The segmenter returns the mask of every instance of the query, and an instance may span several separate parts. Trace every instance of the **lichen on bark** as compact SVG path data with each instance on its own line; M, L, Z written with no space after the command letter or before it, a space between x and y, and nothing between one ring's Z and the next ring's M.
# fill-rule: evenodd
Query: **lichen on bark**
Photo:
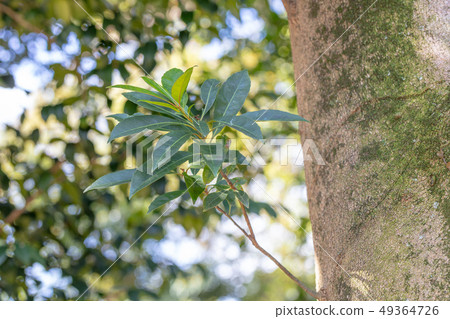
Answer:
M306 180L317 262L317 289L326 293L328 299L363 299L392 300L449 299L449 249L448 238L450 206L449 201L449 170L446 164L450 159L449 60L448 31L438 31L438 24L446 21L443 1L418 1L380 0L360 18L373 1L300 1L285 1L288 13L295 73L298 78L336 39L340 39L297 81L297 90L299 113L311 120L311 124L300 124L301 139L309 138L314 140L326 161L326 166L306 162ZM357 21L349 30L344 30Z

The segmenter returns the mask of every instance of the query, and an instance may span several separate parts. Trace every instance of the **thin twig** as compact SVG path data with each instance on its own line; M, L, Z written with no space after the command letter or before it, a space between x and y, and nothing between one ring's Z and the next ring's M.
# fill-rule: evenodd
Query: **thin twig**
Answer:
M217 205L215 208L233 222L250 241L253 245L258 250L274 262L278 267L283 272L301 288L308 294L312 297L318 300L322 300L323 299L320 294L312 290L305 284L296 277L285 267L272 255L259 245L257 241L249 218L247 212L243 203L239 200L240 205L247 225L250 233L248 233L228 214L221 208ZM234 190L236 190L236 188L226 174L221 170L220 171L222 176L230 187Z
M232 221L237 228L243 232L246 237L249 237L249 234L233 219L232 219L230 215L224 211L221 207L217 206L215 206L216 209ZM205 192L208 196L209 192L207 189L206 190L205 188Z
M233 223L246 237L250 239L250 234L247 233L234 219L221 208L218 206L214 207L229 219L233 222Z
M37 33L43 33L42 30L41 30L34 25L29 22L21 15L6 5L2 3L0 3L0 12L3 12L18 24L32 32Z
M243 213L246 223L249 229L250 235L253 238L255 238L254 232L252 226L245 208L245 205L239 200L238 200L240 204L241 209ZM220 172L222 176L230 187L234 190L237 190L233 183L232 183L228 177L223 171L224 170L220 170Z

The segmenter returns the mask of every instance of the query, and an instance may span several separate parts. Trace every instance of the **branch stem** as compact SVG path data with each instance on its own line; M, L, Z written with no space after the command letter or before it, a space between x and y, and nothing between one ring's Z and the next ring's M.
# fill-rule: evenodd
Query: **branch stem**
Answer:
M249 218L244 204L239 200L239 203L244 217L248 228L250 233L250 236L254 239L255 239L255 235ZM234 190L237 190L233 183L232 183L228 177L223 171L224 170L220 170L220 172L222 176L230 187Z
M32 32L37 33L43 33L42 30L41 30L34 25L30 23L20 14L12 9L8 6L2 3L0 3L0 12L2 12L8 16L13 20L19 25Z
M262 247L261 247L257 241L247 212L244 204L240 201L239 201L243 215L249 230L249 233L244 230L232 217L221 208L217 205L215 208L233 222L240 230L250 241L253 245L253 246L270 259L276 264L278 268L282 271L302 289L309 295L314 298L318 300L322 300L320 294L309 288L308 288L306 284L301 281L295 276L273 256ZM236 188L227 175L220 169L220 173L227 183L233 190L237 190Z

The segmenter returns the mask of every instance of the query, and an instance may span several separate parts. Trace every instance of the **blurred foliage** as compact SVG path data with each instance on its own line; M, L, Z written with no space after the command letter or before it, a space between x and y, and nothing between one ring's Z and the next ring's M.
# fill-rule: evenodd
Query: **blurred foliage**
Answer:
M121 144L107 144L107 137L113 124L106 122L105 115L119 112L134 113L137 107L105 87L119 81L135 82L146 73L158 78L169 67L187 68L197 63L200 71L193 80L199 83L209 77L224 79L234 72L248 68L252 83L249 100L244 107L249 110L266 107L292 83L293 73L291 64L288 27L285 14L273 7L275 1L186 1L42 0L30 1L11 0L0 2L0 84L5 87L21 87L13 73L23 63L33 63L42 76L43 87L33 93L37 106L24 112L18 125L6 125L0 135L0 300L77 299L88 287L93 286L81 298L89 300L213 300L230 298L259 300L274 299L307 299L279 270L273 273L255 267L255 276L233 273L226 277L218 275L213 242L219 238L228 245L237 242L234 232L214 237L222 223L218 214L204 214L186 198L169 214L158 220L159 214L146 215L150 198L174 188L181 180L169 177L138 193L131 203L127 198L127 185L82 194L82 190L100 176L125 167L125 147ZM174 234L181 234L181 240L194 239L205 248L206 255L187 264L177 263L161 253L160 244ZM283 178L288 185L302 185L303 173L281 175L275 164L252 170L249 174ZM288 266L304 275L301 263L307 259L299 253L306 241L304 232L298 232L281 250L294 250L299 254ZM287 124L263 127L263 136L296 136L296 125ZM236 32L246 19L244 14L253 16L263 26L251 35ZM216 42L224 54L218 59L202 59L199 55L201 48ZM257 255L241 236L236 238L243 253L228 259L231 264L248 255ZM284 99L277 102L277 108L295 112L295 99ZM192 96L200 92L197 84L188 88ZM44 58L38 47L44 43L47 51ZM302 218L302 226L309 229L309 219ZM312 287L313 276L310 272L307 279ZM44 74L50 74L50 80L45 83ZM123 254L122 258L110 268L111 264ZM279 216L279 223L288 223ZM108 269L104 277L96 279ZM129 49L134 43L136 50Z

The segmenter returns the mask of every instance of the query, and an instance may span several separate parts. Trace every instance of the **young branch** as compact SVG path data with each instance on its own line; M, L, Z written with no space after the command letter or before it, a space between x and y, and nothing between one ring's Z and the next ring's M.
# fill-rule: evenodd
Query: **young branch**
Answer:
M219 206L215 206L215 208L233 222L234 225L248 238L250 238L250 236L235 220L221 208Z
M255 238L254 232L247 213L245 207L243 203L239 200L240 206L242 211L247 225L250 233L250 235L254 240ZM230 187L234 190L236 190L236 188L233 183L232 183L228 177L223 171L224 170L220 170L220 172L222 176Z
M248 233L228 214L217 205L215 208L233 222L250 241L253 245L253 246L270 259L276 264L278 268L282 271L301 288L308 294L312 297L318 300L322 300L320 294L314 291L309 288L301 281L296 277L285 267L273 256L262 247L261 247L257 241L247 212L243 203L239 201L243 215L245 220L250 233ZM236 190L236 188L225 173L221 169L220 171L222 176L230 187L234 190Z
M19 25L27 29L32 32L37 33L44 33L40 29L35 26L27 21L24 17L6 5L2 3L0 3L0 12L2 12L8 16L13 20Z

